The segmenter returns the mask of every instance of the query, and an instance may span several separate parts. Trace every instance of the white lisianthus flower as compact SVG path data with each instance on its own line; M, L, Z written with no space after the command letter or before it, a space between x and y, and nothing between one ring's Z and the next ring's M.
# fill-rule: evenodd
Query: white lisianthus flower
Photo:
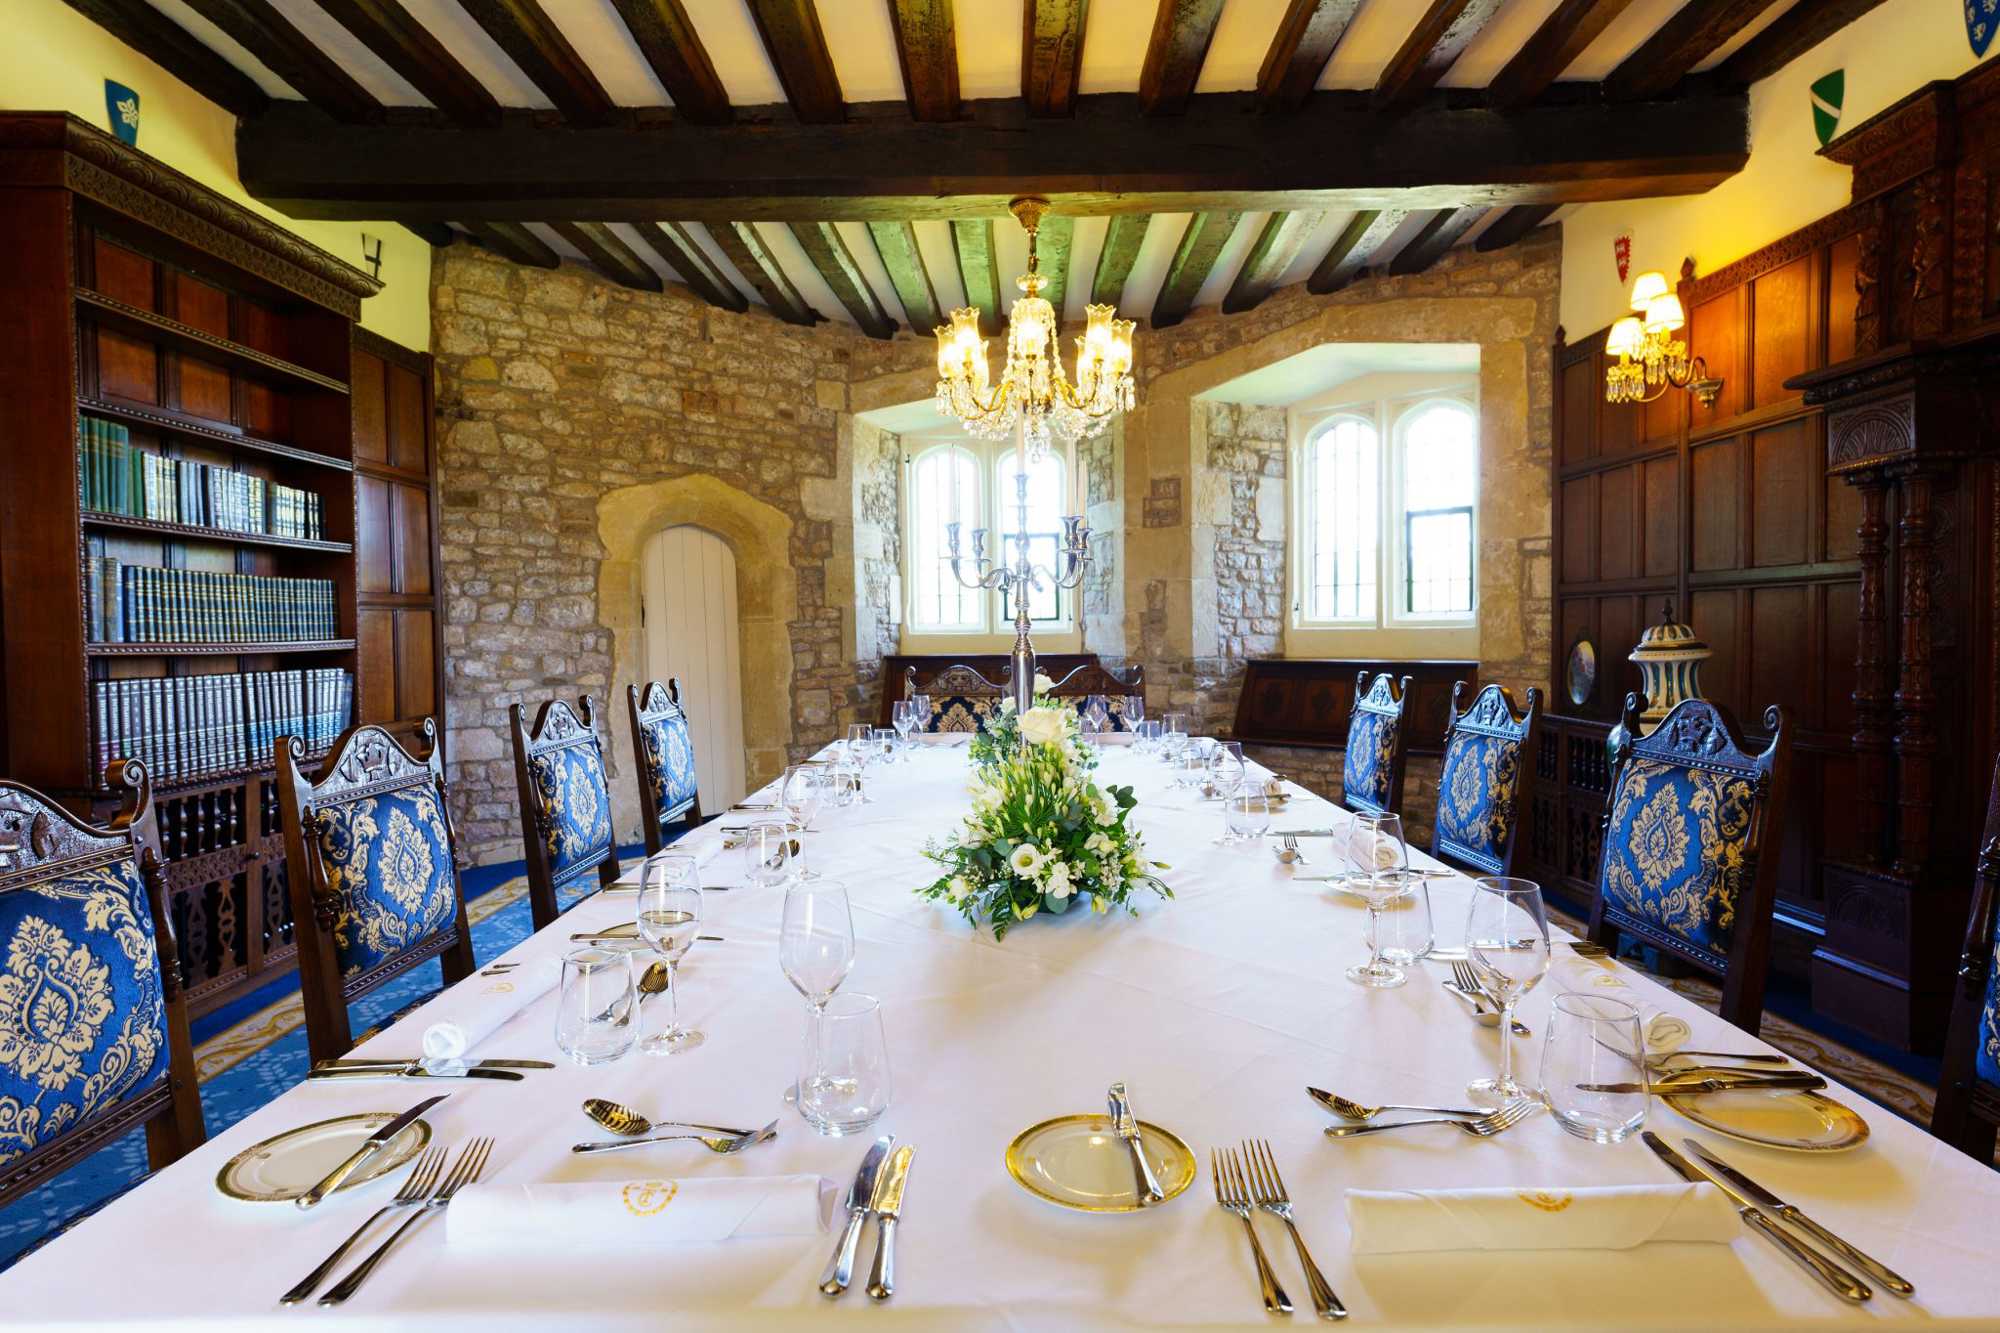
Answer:
M1062 710L1045 706L1031 709L1020 718L1020 734L1025 741L1040 744L1057 744L1067 738L1067 723Z
M1044 880L1044 889L1050 896L1059 900L1069 897L1074 890L1071 880L1071 870L1066 862L1052 860Z
M1103 832L1093 832L1085 841L1085 850L1101 855L1112 851L1115 844Z
M1036 694L1045 694L1053 688L1055 682L1045 673L1037 672L1034 677L1033 687Z
M1017 875L1032 876L1037 872L1046 858L1034 844L1022 843L1015 848L1009 859L1010 865Z

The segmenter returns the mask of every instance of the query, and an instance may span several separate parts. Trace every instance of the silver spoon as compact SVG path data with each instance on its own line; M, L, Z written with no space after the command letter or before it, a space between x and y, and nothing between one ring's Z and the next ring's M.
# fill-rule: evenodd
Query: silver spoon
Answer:
M722 1155L732 1154L776 1137L778 1121L774 1120L761 1129L741 1132L731 1131L721 1136L698 1134L668 1134L614 1141L573 1144L571 1152L581 1154L615 1151L643 1145L676 1141L693 1141L701 1144L710 1151Z
M647 968L636 983L637 1003L642 1005L645 999L669 989L671 973L663 961L656 961ZM618 1001L614 1000L612 1004L592 1017L591 1022L602 1022L609 1021L618 1008Z
M582 1108L585 1114L611 1133L625 1137L634 1137L651 1132L657 1126L654 1122L631 1107L606 1099L592 1098L585 1100ZM704 1130L732 1136L746 1135L755 1132L734 1127L727 1127L690 1122L662 1121L658 1126Z

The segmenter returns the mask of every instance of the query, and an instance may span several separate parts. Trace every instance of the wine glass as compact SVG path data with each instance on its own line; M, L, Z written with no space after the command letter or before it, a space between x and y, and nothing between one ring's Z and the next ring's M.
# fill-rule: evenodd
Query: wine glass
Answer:
M866 722L857 722L849 725L846 735L846 745L849 753L854 756L858 766L864 766L871 760L870 745L872 727Z
M911 696L912 715L915 720L914 732L921 734L930 729L932 716L932 702L927 693L918 693Z
M1088 697L1083 714L1090 724L1090 729L1101 738L1110 727L1110 712L1108 699L1103 694L1095 694Z
M786 891L780 933L780 963L785 976L807 1000L812 1009L812 1033L816 1048L806 1067L815 1069L820 1066L817 1049L825 1007L852 969L855 959L855 938L848 896L844 884L831 879L795 883ZM796 1104L798 1089L796 1080L786 1093L787 1104Z
M1498 1077L1477 1080L1468 1085L1469 1095L1485 1104L1502 1105L1517 1098L1533 1095L1513 1079L1510 1034L1517 1002L1543 978L1551 963L1547 916L1540 886L1521 878L1489 877L1475 880L1466 933L1468 959L1484 989L1501 1004L1501 1063Z
M705 1038L701 1032L680 1026L678 1007L677 966L696 939L702 915L703 896L699 886L695 858L684 854L663 853L648 857L642 868L636 925L640 936L667 964L669 1016L667 1029L644 1039L639 1046L648 1054L663 1055L680 1053L700 1046Z
M827 766L819 764L797 764L786 768L781 789L781 803L798 826L801 833L814 831L812 825L827 798L829 785Z
M1145 703L1143 695L1133 694L1124 697L1122 709L1123 725L1127 731L1136 731L1146 719Z
M904 762L909 762L912 757L911 753L912 737L918 722L914 701L909 699L895 702L892 709L892 721L899 738Z
M1355 877L1367 876L1377 870L1406 869L1409 865L1400 816L1393 814L1356 814L1350 822L1347 843L1348 860Z
M1241 741L1213 741L1206 760L1207 780L1217 796L1226 799L1245 785L1246 773Z
M1381 912L1404 897L1423 881L1421 873L1398 868L1385 868L1352 877L1349 886L1363 898L1368 910L1368 937L1371 953L1369 962L1349 967L1344 975L1355 984L1375 988L1388 988L1402 986L1407 980L1406 971L1389 963L1383 956Z
M1170 766L1176 762L1187 745L1186 715L1182 713L1169 713L1162 719L1161 750L1162 757Z

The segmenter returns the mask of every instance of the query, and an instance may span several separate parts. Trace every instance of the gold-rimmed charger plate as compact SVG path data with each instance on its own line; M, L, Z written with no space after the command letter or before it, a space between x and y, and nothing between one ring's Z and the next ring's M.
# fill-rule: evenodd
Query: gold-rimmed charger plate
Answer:
M1102 1114L1078 1114L1046 1120L1024 1130L1007 1146L1006 1167L1016 1183L1040 1200L1076 1211L1103 1214L1141 1211L1129 1150L1113 1133L1111 1118ZM1163 1203L1186 1191L1196 1177L1196 1160L1183 1139L1151 1122L1140 1120L1141 1145L1164 1193Z
M1710 1130L1745 1143L1794 1151L1829 1152L1850 1149L1866 1140L1870 1132L1866 1121L1850 1107L1810 1089L1782 1089L1766 1091L1736 1091L1715 1094L1661 1095L1666 1104L1683 1117Z
M359 1149L367 1138L396 1118L397 1112L375 1112L343 1116L294 1128L250 1146L230 1160L217 1174L216 1188L228 1197L249 1202L281 1202L294 1200L332 1172L340 1163ZM430 1142L432 1131L426 1120L418 1119L408 1126L380 1152L354 1172L335 1192L344 1192L390 1173L417 1155Z

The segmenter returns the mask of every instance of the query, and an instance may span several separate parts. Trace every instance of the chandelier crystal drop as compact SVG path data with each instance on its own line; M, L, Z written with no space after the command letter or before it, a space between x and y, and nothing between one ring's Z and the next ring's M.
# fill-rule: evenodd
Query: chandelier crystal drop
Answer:
M977 307L955 309L949 326L937 327L938 369L935 397L940 412L959 421L975 437L1000 440L1019 432L1032 459L1039 460L1055 442L1067 443L1096 436L1113 416L1134 406L1132 320L1118 320L1113 305L1088 305L1086 331L1075 339L1076 369L1074 384L1065 374L1060 354L1059 314L1042 294L1049 281L1039 273L1036 244L1039 222L1048 207L1047 199L1025 197L1012 201L1009 208L1028 234L1027 270L1016 280L1022 295L1011 305L1004 367L997 383L993 382Z

